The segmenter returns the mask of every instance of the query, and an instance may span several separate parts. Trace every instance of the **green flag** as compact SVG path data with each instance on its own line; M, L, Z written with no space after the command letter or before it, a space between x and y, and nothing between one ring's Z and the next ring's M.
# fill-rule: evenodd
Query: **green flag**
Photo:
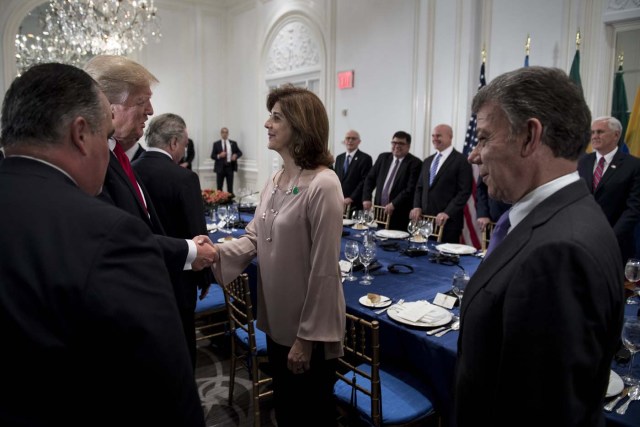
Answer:
M613 90L612 105L611 115L619 120L622 125L622 133L621 144L623 139L627 128L629 116L625 85L623 78L623 70L622 65L620 65L615 75Z
M570 79L582 90L582 87L580 73L580 52L576 49L574 57L569 74Z

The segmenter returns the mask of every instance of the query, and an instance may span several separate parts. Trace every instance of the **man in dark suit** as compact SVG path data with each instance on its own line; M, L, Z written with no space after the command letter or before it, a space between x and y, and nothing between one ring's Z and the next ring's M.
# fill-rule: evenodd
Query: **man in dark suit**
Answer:
M367 175L372 167L372 157L358 149L361 141L359 133L354 130L351 130L346 133L344 141L347 151L337 156L335 163L334 169L341 183L344 199L345 209L348 204L351 210L357 210L362 209L362 193L365 179Z
M7 343L0 354L0 425L62 425L66 426L157 425L204 426L203 414L168 274L156 241L142 221L97 199L108 164L109 150L106 142L113 129L109 102L95 82L82 70L63 64L45 64L32 67L15 80L5 95L2 113L2 139L7 157L0 165L0 198L3 202L0 239L0 333ZM38 394L47 397L33 404L35 383Z
M102 192L99 197L103 200L120 208L141 219L148 225L162 249L167 267L173 278L180 275L182 269L200 270L212 264L215 252L207 235L196 236L190 240L167 237L156 211L143 183L136 177L123 148L131 146L143 136L144 127L149 115L153 115L153 108L151 104L151 84L157 82L156 78L141 65L124 57L107 55L100 55L93 58L86 64L85 69L98 83L110 102L115 130L109 143L112 154L109 159L109 164ZM118 80L111 77L118 76Z
M237 159L242 156L242 152L239 148L237 142L229 139L229 128L223 127L220 132L221 136L220 140L214 142L211 157L215 161L214 166L214 171L217 177L217 190L223 190L224 179L226 179L228 192L233 194L233 188L234 174L237 170Z
M138 160L133 163L133 167L146 187L149 195L155 206L160 220L168 236L179 238L189 238L189 236L207 234L200 183L197 174L178 165L183 156L188 143L187 127L183 119L175 114L163 114L152 119L146 132L146 141L148 149ZM196 360L196 341L194 319L198 288L206 289L213 280L210 269L201 272L183 271L174 284L174 290L194 368Z
M561 69L528 66L496 77L475 96L472 108L477 115L478 148L470 160L479 164L479 171L488 187L490 197L514 204L496 226L486 257L470 280L462 302L455 385L455 425L460 427L481 425L502 426L604 426L603 405L613 357L618 348L624 311L621 259L615 236L602 211L576 173L577 159L589 142L590 113L581 91Z
M622 151L617 147L622 131L621 123L614 117L600 117L593 121L591 127L591 141L594 152L585 155L579 160L578 169L580 175L584 180L613 228L621 250L623 263L634 256L636 250L634 237L634 230L640 222L640 159Z
M437 225L444 225L442 242L459 243L463 225L463 209L471 193L473 180L472 168L465 157L452 146L452 128L445 124L440 124L433 129L432 140L436 153L430 156L424 160L413 200L413 208L410 215L412 220L416 221L420 219L423 214L435 216Z
M193 140L189 137L186 152L182 159L180 161L180 166L186 168L190 170L192 170L192 163L195 157L195 149Z
M386 212L390 217L389 229L406 230L409 220L409 213L412 206L414 193L420 170L421 161L410 153L411 135L403 131L398 131L393 136L391 143L391 152L380 154L365 180L363 188L363 208L369 210L373 204L384 206ZM375 198L371 198L375 189Z

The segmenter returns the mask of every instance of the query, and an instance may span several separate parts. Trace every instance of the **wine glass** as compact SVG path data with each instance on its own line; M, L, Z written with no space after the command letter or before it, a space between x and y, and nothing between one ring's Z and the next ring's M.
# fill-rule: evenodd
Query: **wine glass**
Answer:
M625 384L634 385L640 384L640 380L632 375L632 368L635 354L640 350L640 319L636 317L629 317L625 317L622 333L622 341L624 346L628 349L631 354L628 370L626 375L622 377Z
M370 210L363 210L364 225L365 224L367 225L366 226L372 228L375 224L375 215L373 209L368 209Z
M363 217L364 215L364 211L362 210L355 210L352 215L352 219L356 222L354 228L360 230L363 228L362 224L364 221ZM357 233L353 236L358 237L362 237L362 233Z
M223 222L221 230L222 232L227 233L227 230L226 230L228 222L228 210L227 206L223 205L222 205L218 207L217 214L219 219Z
M416 234L419 233L419 225L417 221L410 220L407 227L407 230L410 236L409 239L409 249L415 248L415 243L414 245Z
M365 266L365 273L360 282L360 284L366 285L370 285L374 278L369 274L368 267L375 257L376 253L376 246L374 242L370 242L364 246L359 255L361 263Z
M358 258L359 254L359 247L358 242L351 240L346 243L344 253L346 258L351 264L349 275L344 279L348 281L354 281L358 279L353 275L353 265L354 261Z
M425 243L421 246L421 249L426 250L428 250L428 245L427 245L429 238L431 235L433 231L433 224L431 220L424 220L420 222L419 231L420 235L425 239Z
M458 298L461 305L466 286L469 282L470 278L465 271L456 271L453 276L452 289L454 293Z
M634 297L637 290L636 285L639 280L640 282L640 259L631 258L627 262L625 266L625 275L626 279L632 283L633 294L626 299L626 304L638 304L638 301Z
M227 207L228 225L230 228L229 232L233 232L238 230L234 227L234 226L239 217L238 205L234 203L235 204L232 204Z

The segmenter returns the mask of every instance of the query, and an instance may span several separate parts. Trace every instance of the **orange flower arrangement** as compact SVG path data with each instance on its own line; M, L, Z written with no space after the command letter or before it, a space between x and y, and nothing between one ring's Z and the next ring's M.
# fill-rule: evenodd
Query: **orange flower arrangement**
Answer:
M225 191L209 189L202 189L202 196L205 207L212 207L219 204L226 204L232 202L233 198L233 194Z

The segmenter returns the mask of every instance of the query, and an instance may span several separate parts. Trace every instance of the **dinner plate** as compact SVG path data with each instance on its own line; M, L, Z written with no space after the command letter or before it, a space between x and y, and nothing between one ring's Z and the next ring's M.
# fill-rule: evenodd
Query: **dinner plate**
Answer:
M347 226L355 224L355 220L351 219L343 219L343 226Z
M623 381L619 375L611 369L610 376L606 396L607 398L615 396L622 392L624 385Z
M460 244L445 243L445 244L436 245L436 249L441 252L451 254L464 255L473 254L477 252L476 248L472 246Z
M425 305L425 301L417 301L413 302L406 302L401 305L397 305L390 307L387 311L388 316L397 322L418 327L433 327L445 325L452 320L452 313L441 307L431 304L429 308L429 316L431 319L427 321L424 317L416 321L412 321L399 316L398 314L400 311L414 309L417 304Z
M403 239L409 237L410 235L409 233L404 231L398 230L388 230L384 229L386 230L380 230L376 231L375 235L382 238Z
M373 308L380 308L389 306L392 302L392 300L386 296L380 295L380 301L376 303L372 303L370 299L369 299L366 294L359 299L359 303L365 306Z
M222 237L217 240L217 242L221 243L230 242L228 241L238 240L234 237L232 237L226 236L228 237Z

